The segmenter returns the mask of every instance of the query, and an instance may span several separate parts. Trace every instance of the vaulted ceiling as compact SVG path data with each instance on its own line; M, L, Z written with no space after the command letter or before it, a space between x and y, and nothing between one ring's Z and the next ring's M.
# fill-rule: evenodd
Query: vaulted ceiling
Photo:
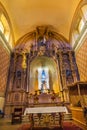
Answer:
M57 29L58 33L62 34L65 38L69 39L69 33L72 20L73 16L78 5L80 1L81 0L0 0L3 5L5 8L10 18L12 25L14 33L15 41L17 41L20 37L29 32L35 27L39 25L51 25L55 27Z

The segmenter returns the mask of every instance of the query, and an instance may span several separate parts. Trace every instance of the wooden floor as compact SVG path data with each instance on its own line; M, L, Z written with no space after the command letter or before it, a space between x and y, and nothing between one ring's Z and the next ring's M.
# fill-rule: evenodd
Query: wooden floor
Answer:
M17 130L21 125L22 127L23 123L22 124L18 124L12 125L11 123L11 119L7 119L3 118L4 119L0 119L0 130ZM83 130L87 130L87 127L80 124L74 121L69 121L73 123L73 122L77 125L81 127ZM28 124L27 122L26 124Z

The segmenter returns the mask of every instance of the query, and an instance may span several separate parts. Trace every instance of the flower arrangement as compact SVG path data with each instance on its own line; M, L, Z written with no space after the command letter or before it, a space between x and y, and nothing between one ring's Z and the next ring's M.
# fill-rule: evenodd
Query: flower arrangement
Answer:
M53 102L54 101L56 97L55 98L55 94L54 91L51 98Z

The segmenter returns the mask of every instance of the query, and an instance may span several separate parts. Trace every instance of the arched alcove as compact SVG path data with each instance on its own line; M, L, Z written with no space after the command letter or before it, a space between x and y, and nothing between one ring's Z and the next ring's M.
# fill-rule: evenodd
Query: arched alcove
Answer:
M46 74L46 80L47 82L46 89L54 90L55 92L59 92L60 80L59 82L58 72L58 68L56 63L52 58L44 56L39 56L37 57L31 62L30 67L30 82L29 87L30 85L29 92L35 92L33 91L38 90L40 89L41 91L41 81L42 71L44 70Z

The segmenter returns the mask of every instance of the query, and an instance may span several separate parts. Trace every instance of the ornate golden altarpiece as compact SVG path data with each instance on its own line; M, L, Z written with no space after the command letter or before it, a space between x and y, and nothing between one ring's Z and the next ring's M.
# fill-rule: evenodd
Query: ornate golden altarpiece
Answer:
M31 87L29 83L30 83L30 66L32 61L37 57L46 56L44 57L52 58L54 61L56 63L59 77L60 86L56 86L56 88L59 87L59 93L61 93L62 101L65 102L69 102L69 95L67 86L78 81L79 81L79 77L78 70L75 58L75 56L74 52L66 39L61 35L55 32L52 28L45 26L46 27L42 26L41 27L37 27L35 31L31 31L33 32L27 34L19 40L16 47L11 55L10 65L8 78L6 94L5 109L5 114L9 115L10 114L14 111L14 108L22 108L23 113L26 107L29 107L29 93L30 95L29 88ZM49 89L52 90L52 88Z

